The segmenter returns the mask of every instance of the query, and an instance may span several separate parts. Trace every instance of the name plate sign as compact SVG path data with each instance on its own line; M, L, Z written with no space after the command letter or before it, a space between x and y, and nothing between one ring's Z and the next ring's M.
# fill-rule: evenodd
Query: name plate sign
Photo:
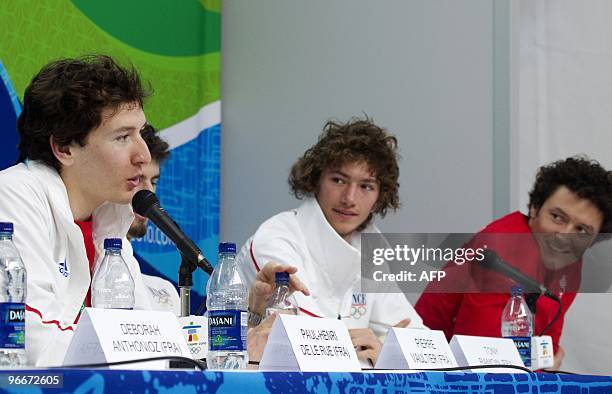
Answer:
M259 370L310 371L308 372L321 371L352 372L361 370L359 361L355 352L348 330L342 321L334 319L308 317L279 314L274 322L259 366Z
M450 347L454 354L457 362L461 367L471 366L494 365L511 365L524 367L524 364L518 351L512 339L506 338L485 337L461 335L454 335L450 343ZM518 369L508 368L489 368L485 369L475 369L471 372L504 373L518 373L525 372Z
M191 353L186 343L177 318L170 312L87 308L83 312L64 359L64 365L72 365L111 362L166 356L178 356L191 358ZM165 369L167 361L146 362L148 363L126 364L110 367L120 369Z
M398 328L392 327L389 330L376 364L376 369L399 369L422 370L441 368L457 367L458 365L443 332L442 331L404 328Z

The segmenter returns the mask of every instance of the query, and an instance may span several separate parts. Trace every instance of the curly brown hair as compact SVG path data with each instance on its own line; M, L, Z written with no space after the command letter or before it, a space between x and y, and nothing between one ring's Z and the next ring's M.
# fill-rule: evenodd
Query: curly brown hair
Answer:
M365 161L379 184L379 196L373 211L382 217L386 215L388 209L396 210L400 207L399 194L399 174L397 146L397 139L386 130L374 124L372 120L367 117L363 119L355 118L345 123L340 123L333 121L327 122L316 144L305 152L292 167L288 181L293 194L299 199L308 196L312 196L317 192L321 175L326 170L335 170L341 168L344 164ZM372 218L372 214L358 229L363 230Z
M138 72L132 67L124 68L109 56L101 55L89 55L74 59L60 59L45 65L31 81L24 94L23 110L18 119L17 126L20 136L19 150L20 154L18 162L26 159L39 160L60 171L62 166L52 152L49 140L51 136L58 145L65 146L75 142L81 146L85 145L88 134L102 123L102 113L106 109L118 110L122 104L137 104L142 108L144 99L150 94L150 89L142 86Z
M538 210L551 195L557 191L559 187L564 186L581 198L589 200L599 209L603 216L601 233L612 233L612 173L604 168L596 161L583 156L573 156L539 168L533 188L530 192L528 208Z

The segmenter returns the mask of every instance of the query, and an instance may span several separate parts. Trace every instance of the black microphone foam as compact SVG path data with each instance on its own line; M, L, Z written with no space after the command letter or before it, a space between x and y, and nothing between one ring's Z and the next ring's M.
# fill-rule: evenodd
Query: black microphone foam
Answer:
M143 190L138 191L133 197L132 200L132 205L134 212L144 217L148 217L146 212L155 204L160 205L159 200L156 195L156 194L148 190Z
M489 269L497 272L513 280L517 283L522 285L525 289L524 293L535 293L542 294L552 299L559 300L556 296L547 289L544 285L539 283L516 268L511 266L500 258L494 251L488 249L484 253L484 258L479 264L484 268Z
M132 203L133 210L138 214L151 220L169 239L173 241L183 256L185 258L201 268L209 274L212 274L213 268L196 245L187 237L179 226L167 213L160 205L158 198L153 192L144 189L139 191L133 196Z

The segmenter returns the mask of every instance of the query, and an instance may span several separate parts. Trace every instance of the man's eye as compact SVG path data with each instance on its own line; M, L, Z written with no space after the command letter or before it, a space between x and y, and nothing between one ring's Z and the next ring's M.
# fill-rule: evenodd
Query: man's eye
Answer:
M363 183L362 188L369 191L373 191L374 190L374 186L370 184L364 184Z
M121 135L116 138L119 141L125 141L129 138L129 134L123 134L125 135Z
M332 178L332 180L334 183L340 184L344 184L345 183L344 179L336 177Z
M590 230L588 228L581 226L579 226L578 229L577 228L579 234L590 234Z

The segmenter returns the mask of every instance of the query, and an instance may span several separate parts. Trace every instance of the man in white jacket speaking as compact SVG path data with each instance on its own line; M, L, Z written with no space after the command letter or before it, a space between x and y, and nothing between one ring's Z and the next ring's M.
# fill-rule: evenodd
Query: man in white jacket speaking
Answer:
M29 365L48 366L61 364L83 307L90 305L90 286L93 267L104 255L103 242L106 237L124 238L122 253L135 281L136 309L150 309L149 301L137 262L125 237L134 217L129 204L141 181L144 166L152 160L141 132L146 123L142 102L147 94L135 69L122 67L108 56L89 56L76 59L62 59L45 65L27 87L24 96L23 111L18 120L20 163L0 172L0 221L14 222L14 242L27 268L26 329L26 349Z
M345 123L328 122L317 143L306 152L292 167L289 182L294 196L305 201L298 208L278 214L264 222L242 248L237 257L245 278L251 285L249 322L252 327L249 337L249 356L257 360L266 340L266 331L271 325L270 320L258 325L274 285L274 272L286 270L292 274L291 283L295 292L293 301L303 315L342 319L348 328L359 359L375 363L381 348L380 338L392 326L423 328L422 320L402 293L361 293L360 260L361 233L379 231L373 223L374 215L384 216L390 208L394 210L399 207L398 183L397 144L396 138L367 119L356 119Z

